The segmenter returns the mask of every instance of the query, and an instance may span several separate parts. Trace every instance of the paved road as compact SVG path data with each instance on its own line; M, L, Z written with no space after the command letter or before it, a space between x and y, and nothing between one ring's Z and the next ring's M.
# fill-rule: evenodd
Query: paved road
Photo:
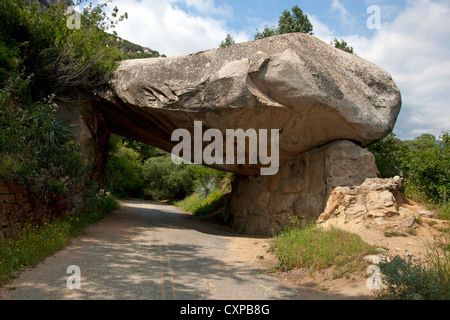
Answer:
M181 212L176 207L144 201L132 200L123 202L121 209L107 215L103 221L86 229L84 234L74 239L70 245L48 258L36 267L26 269L17 279L0 290L0 299L53 299L93 299L102 300L117 299L174 300L178 299L189 300L257 300L300 299L296 291L283 286L269 274L259 272L255 267L234 260L229 255L227 245L235 235L220 226L201 222ZM67 279L72 275L67 272L67 268L73 265L80 267L80 289L68 290Z

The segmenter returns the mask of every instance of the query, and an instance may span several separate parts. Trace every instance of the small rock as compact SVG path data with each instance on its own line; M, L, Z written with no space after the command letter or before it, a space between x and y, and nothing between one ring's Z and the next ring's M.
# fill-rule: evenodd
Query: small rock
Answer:
M389 258L384 255L369 255L364 257L364 261L365 261L372 264L377 265L382 262L387 262Z
M410 217L403 219L401 223L401 226L404 227L408 228L413 226L416 222L416 219L413 217Z
M425 216L431 218L435 218L436 216L437 215L433 212L428 210L419 210L417 213L421 216Z

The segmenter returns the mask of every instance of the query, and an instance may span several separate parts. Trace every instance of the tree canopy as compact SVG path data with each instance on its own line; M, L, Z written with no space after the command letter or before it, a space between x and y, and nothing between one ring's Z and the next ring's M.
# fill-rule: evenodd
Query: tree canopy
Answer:
M277 27L273 27L265 26L264 31L258 31L254 38L255 40L260 39L266 38L272 36L281 34L294 33L299 32L313 35L313 26L310 21L307 15L296 5L292 7L291 11L287 10L283 11L279 19Z

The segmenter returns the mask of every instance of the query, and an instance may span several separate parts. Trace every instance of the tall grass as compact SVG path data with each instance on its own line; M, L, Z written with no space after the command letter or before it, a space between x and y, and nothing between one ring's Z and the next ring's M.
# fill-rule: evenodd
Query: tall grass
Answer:
M40 225L26 224L21 231L16 234L11 238L0 242L0 284L7 282L14 277L15 271L23 267L36 265L44 259L67 245L72 237L77 235L81 229L90 224L101 220L105 214L119 208L119 202L113 197L105 195L92 197L83 209L72 213L67 213L65 217L57 219L51 222L44 222Z
M335 267L333 274L334 278L340 278L354 272L364 271L367 265L363 258L367 255L374 254L378 252L375 248L362 241L359 236L338 229L324 230L312 224L300 227L294 223L294 226L288 228L275 237L272 247L279 261L278 265L278 269L285 270L296 268L310 268L311 272L322 270L331 267Z
M224 192L220 190L215 190L210 193L206 197L199 194L195 193L180 201L174 204L179 207L185 211L197 216L203 216L209 214L214 208L222 198L224 196Z

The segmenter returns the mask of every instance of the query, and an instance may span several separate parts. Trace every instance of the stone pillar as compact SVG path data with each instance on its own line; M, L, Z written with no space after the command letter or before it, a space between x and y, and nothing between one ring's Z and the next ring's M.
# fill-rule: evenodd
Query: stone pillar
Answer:
M374 156L369 152L351 141L339 140L300 154L290 160L281 167L277 175L271 176L238 176L233 183L233 189L227 209L226 218L237 231L248 234L271 235L289 224L290 220L295 216L305 221L317 219L325 208L328 198L335 187L361 185L366 178L375 178L378 174Z

